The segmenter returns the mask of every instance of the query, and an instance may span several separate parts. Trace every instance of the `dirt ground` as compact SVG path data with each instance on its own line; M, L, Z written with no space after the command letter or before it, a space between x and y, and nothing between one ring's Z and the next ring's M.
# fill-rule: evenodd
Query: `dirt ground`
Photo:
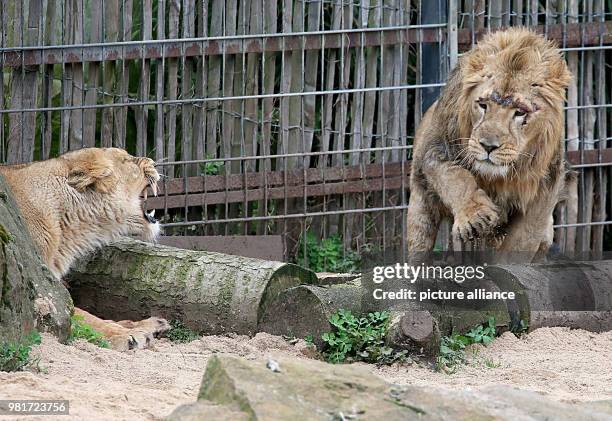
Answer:
M253 338L242 336L207 336L187 344L174 344L164 339L157 341L155 349L124 353L103 349L82 341L69 345L62 345L49 335L43 335L43 343L32 352L39 359L37 371L14 373L0 373L0 399L70 399L70 417L53 417L53 419L122 420L158 420L169 414L176 406L195 400L208 357L216 353L229 353L249 358L257 358L282 354L304 359L305 344L301 341L293 345L281 338L259 333ZM428 368L415 363L379 368L370 366L373 372L394 383L449 388L477 388L490 384L506 384L525 389L542 392L554 399L568 401L612 399L612 332L599 334L563 328L542 328L519 339L507 332L487 347L479 347L471 358L470 363L451 375L435 372ZM35 420L31 415L23 420ZM10 418L0 416L0 420ZM49 417L39 417L48 421Z

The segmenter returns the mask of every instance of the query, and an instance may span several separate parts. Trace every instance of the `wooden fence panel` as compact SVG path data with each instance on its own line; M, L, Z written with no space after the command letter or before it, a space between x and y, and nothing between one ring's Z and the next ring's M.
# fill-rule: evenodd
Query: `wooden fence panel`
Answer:
M473 0L436 2L438 15L421 16L422 1L390 0L86 0L7 1L0 13L0 62L4 76L0 89L0 161L12 163L44 159L87 146L118 146L155 159L166 177L163 197L150 198L148 205L164 209L164 223L171 224L170 233L217 235L281 234L290 253L294 255L308 231L321 238L339 234L347 251L366 246L385 248L403 243L408 195L408 164L414 132L421 117L423 94L439 88L451 63L489 31L512 25L527 24L560 44L575 77L568 90L565 138L569 158L578 165L579 181L570 187L571 200L555 212L557 225L556 240L565 252L610 249L609 156L610 82L605 70L610 67L609 47L612 43L612 4L604 0ZM457 41L447 33L449 7L457 7ZM431 69L423 68L425 62L434 64L440 79L421 87ZM447 224L440 235L441 244L448 244L449 228ZM422 60L424 52L435 60Z

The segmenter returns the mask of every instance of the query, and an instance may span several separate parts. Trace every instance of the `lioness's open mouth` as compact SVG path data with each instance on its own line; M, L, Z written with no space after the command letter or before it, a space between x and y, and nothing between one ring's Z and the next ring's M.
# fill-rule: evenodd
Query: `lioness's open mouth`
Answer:
M146 201L148 197L148 188L150 187L155 198L158 194L157 185L157 181L152 177L147 176L147 181L148 183L143 190L141 194L144 198L142 203L143 207L143 216L149 223L153 224L157 224L158 220L154 217L155 213L155 210L151 210L150 212L147 212L144 207Z

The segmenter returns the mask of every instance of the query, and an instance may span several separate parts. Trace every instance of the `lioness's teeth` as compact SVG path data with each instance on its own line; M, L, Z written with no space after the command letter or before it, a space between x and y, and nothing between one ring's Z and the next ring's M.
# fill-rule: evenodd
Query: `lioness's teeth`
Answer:
M157 184L155 182L151 182L151 184L150 185L154 196L157 197L158 193L157 188Z
M153 218L155 214L155 210L153 210L147 214L149 215L149 216Z
M146 201L148 196L148 191L145 187L145 190L143 192L144 196L144 200Z

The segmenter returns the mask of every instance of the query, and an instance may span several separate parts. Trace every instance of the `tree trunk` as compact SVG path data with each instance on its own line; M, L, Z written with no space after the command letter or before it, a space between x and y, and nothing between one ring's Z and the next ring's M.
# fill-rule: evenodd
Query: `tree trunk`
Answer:
M340 309L349 310L357 314L362 313L361 300L363 293L360 281L356 280L343 284L322 286L308 285L302 285L282 291L269 305L261 320L260 329L271 334L304 337L312 335L314 343L320 347L323 343L320 334L332 330L329 321L330 316Z
M468 292L477 289L515 293L515 300L483 300L430 301L404 300L391 304L372 299L372 291L380 285L374 285L365 277L345 283L325 286L300 286L283 291L267 308L259 328L272 334L288 334L298 337L312 335L315 343L322 344L321 333L333 330L328 320L331 315L340 309L347 309L357 314L386 310L390 311L390 323L387 342L394 347L429 352L436 350L440 337L455 333L464 333L493 316L497 327L501 331L519 328L521 322L531 330L546 326L564 326L598 332L612 330L612 261L590 262L557 262L535 265L486 266L484 279L473 283L467 281L460 285L447 282L441 283L422 279L410 285L403 280L386 280L382 288L386 291L394 291L404 288L412 289L416 292L441 289Z
M315 282L316 276L311 272L296 265L255 259L210 252L191 251L144 243L134 240L123 240L105 247L92 256L77 263L67 278L73 298L77 306L98 316L114 320L146 318L153 315L182 321L189 328L208 334L217 334L231 332L242 334L253 334L259 331L259 324L269 304L282 291L296 286Z

